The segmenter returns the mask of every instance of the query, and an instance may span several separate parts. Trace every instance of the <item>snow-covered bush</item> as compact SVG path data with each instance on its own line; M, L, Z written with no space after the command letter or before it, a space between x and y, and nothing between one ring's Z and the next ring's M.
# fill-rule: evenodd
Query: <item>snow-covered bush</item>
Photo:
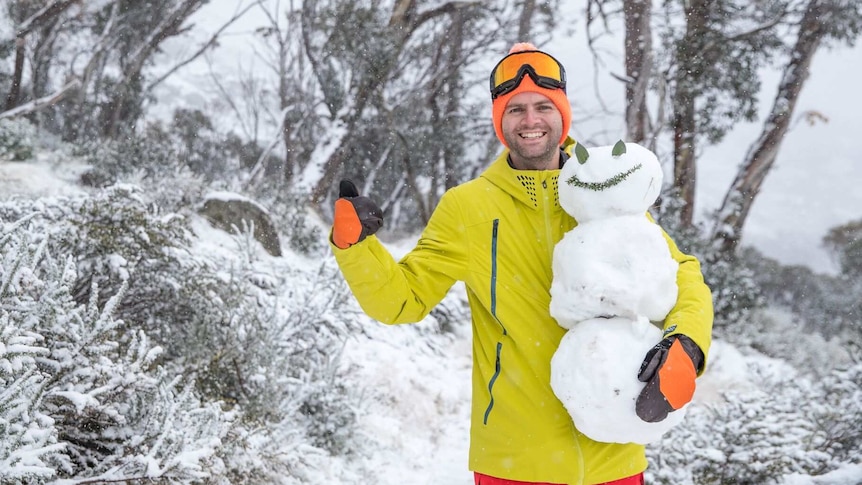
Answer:
M34 148L37 136L35 127L24 118L16 118L12 119L0 119L0 160L21 161L29 159L33 156Z
M670 194L663 194L666 196L659 222L683 252L697 257L701 263L705 280L712 292L715 316L714 328L717 335L723 336L734 331L737 324L745 324L752 312L762 307L765 303L755 278L755 274L744 260L738 258L728 259L717 257L709 241L704 235L703 229L698 227L683 227L678 224L677 214L681 207L680 199Z
M285 241L293 250L305 255L318 255L329 248L325 244L327 235L323 231L319 222L313 217L308 208L308 196L283 187L279 188L271 184L263 184L257 192L261 200L265 200L271 216L280 233L284 235Z
M752 349L773 358L785 360L801 372L808 374L808 378L819 378L827 375L837 368L845 367L851 363L851 355L845 341L838 335L833 335L828 339L821 333L809 330L801 318L780 307L770 307L753 313L744 325L735 326L735 331L723 337L741 350Z
M789 310L803 322L805 331L818 333L828 340L840 339L844 343L862 344L862 279L846 274L835 276L816 273L809 268L802 266L786 266L763 256L750 248L744 254L745 264L755 273L755 280L770 305Z
M213 313L199 312L200 321L191 322L190 328L198 328L197 335L184 340L198 343L189 362L198 361L197 369L207 369L197 374L204 392L222 396L231 393L228 399L243 413L242 427L234 431L243 438L231 442L224 450L231 484L274 482L278 476L301 474L309 454L340 454L351 452L359 391L346 384L347 375L339 367L339 356L347 335L356 328L348 323L344 310L348 290L331 263L325 264L313 272L277 265L277 273L247 260L242 262L233 261L234 267L222 271L223 289L213 289L209 303L232 311L213 321ZM293 453L283 453L283 449L297 448ZM230 262L225 261L222 267L227 269Z
M705 280L712 290L715 315L714 327L717 334L723 336L738 331L738 327L746 325L753 312L763 307L765 303L755 279L755 275L749 267L741 259L723 260L712 260L702 257Z
M44 235L31 233L22 222L4 227L0 267L0 426L4 431L0 445L0 482L33 484L56 478L73 477L112 480L150 478L180 482L210 476L209 470L219 468L215 453L229 417L214 404L201 404L189 391L178 388L178 382L155 365L161 349L150 344L145 334L112 317L125 289L99 306L98 290L92 291L89 303L77 304L70 290L77 277L73 258L56 261L51 257Z
M862 365L856 364L847 370L835 371L826 378L814 383L785 365L760 367L750 364L750 371L757 376L751 380L763 386L755 391L727 390L722 403L689 406L685 424L674 429L657 444L648 448L648 455L652 464L649 473L651 483L666 484L720 485L729 483L759 485L778 484L788 475L817 476L858 461L862 451Z
M112 140L104 141L99 140L79 147L77 153L92 167L81 179L89 186L102 187L121 182L133 182L159 193L158 184L180 177L189 190L174 192L172 199L199 196L200 186L215 181L229 184L238 177L241 161L250 149L238 141L234 134L223 135L215 131L209 118L201 112L180 109L174 112L173 120L167 127L158 122L152 122L143 129Z
M14 235L4 232L0 245L2 256L0 263L0 351L0 437L0 481L7 483L37 482L53 476L57 465L66 461L63 456L64 444L58 441L58 431L54 426L55 420L39 405L51 376L40 370L39 363L50 355L44 336L30 328L38 318L30 318L30 325L24 325L30 311L50 313L55 311L52 304L40 305L41 300L16 297L20 287L32 287L34 283L41 284L32 274L32 264L25 260L30 256L25 241L15 240ZM60 286L69 279L66 272L55 282Z
M852 277L857 277L862 276L862 219L860 219L830 228L826 236L823 237L823 245L831 254L838 263L842 274Z
M0 203L1 220L29 219L34 240L48 254L68 254L64 291L70 308L80 308L85 322L102 322L113 335L83 348L72 365L82 368L92 352L117 352L115 372L128 378L120 394L105 392L105 400L124 403L121 411L111 408L77 409L84 400L42 400L53 409L44 415L53 420L29 420L47 430L35 450L54 450L55 441L64 447L62 472L70 476L115 476L144 473L142 465L149 460L148 474L167 473L169 462L190 471L193 460L170 461L179 444L193 442L207 464L208 481L215 483L267 483L298 476L320 456L351 451L358 393L345 383L338 357L348 331L344 305L349 292L331 261L316 269L296 269L295 257L261 261L257 243L246 235L236 236L238 251L196 250L188 220L173 214L162 214L132 186L113 186L89 196ZM38 356L46 332L59 333L71 323L64 319L55 331L40 325L53 320L28 312L37 327L28 351ZM155 429L119 428L147 412L151 427L163 421L162 438L155 437ZM159 347L160 374L154 371L151 358L139 362L150 339ZM202 434L190 426L209 419L212 434ZM185 375L185 381L175 384L167 378L172 375ZM171 471L180 483L194 478ZM162 444L153 452L153 439ZM198 410L190 406L202 399Z
M164 332L162 315L171 315L171 305L178 302L177 291L186 276L182 264L190 234L183 218L173 214L162 215L145 199L139 189L133 186L121 185L99 191L91 196L66 199L43 199L38 202L4 206L10 210L15 210L22 215L38 211L39 215L32 222L44 226L46 234L50 234L49 247L52 254L65 254L73 256L78 276L72 288L77 303L88 302L94 284L101 289L98 305L103 306L108 296L117 293L121 286L128 286L115 310L117 317L133 327L145 330L150 337L161 344L169 338Z
M173 143L160 130L154 129L137 136L124 137L117 140L80 145L76 152L91 168L81 176L83 184L93 187L105 187L124 182L135 184L146 191L150 202L169 212L174 212L198 202L207 188L203 177L191 171L187 166L177 163L178 153Z

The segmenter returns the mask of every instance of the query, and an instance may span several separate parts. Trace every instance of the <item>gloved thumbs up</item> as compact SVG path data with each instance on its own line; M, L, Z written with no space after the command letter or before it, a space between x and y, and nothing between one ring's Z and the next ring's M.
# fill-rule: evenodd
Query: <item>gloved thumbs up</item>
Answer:
M383 226L383 213L376 203L367 197L359 195L357 188L350 180L342 180L339 185L339 199L335 200L334 217L332 232L332 241L339 249L346 249L378 231Z

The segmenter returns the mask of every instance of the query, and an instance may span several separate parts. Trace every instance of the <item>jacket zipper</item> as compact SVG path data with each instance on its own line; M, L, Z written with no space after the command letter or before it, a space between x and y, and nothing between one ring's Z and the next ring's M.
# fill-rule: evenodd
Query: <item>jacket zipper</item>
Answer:
M499 219L495 219L493 223L491 247L491 278L490 282L491 314L494 319L500 324L503 336L507 335L507 331L504 325L499 320L496 315L497 263L497 250L499 223ZM493 387L501 371L501 363L502 341L498 341L496 346L495 367L495 371L488 384L488 389L490 398L489 403L484 414L483 424L487 425L490 413L494 405Z
M549 193L547 180L543 180L541 184L543 188L543 197L544 203L543 212L546 234L546 242L552 259L555 245L553 239L553 231L551 225L552 197L549 197Z

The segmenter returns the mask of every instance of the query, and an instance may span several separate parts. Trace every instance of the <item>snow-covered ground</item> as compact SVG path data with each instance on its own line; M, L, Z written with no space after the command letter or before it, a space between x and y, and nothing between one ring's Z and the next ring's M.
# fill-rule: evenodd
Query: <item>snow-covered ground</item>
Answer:
M355 310L362 331L346 337L341 363L360 395L356 404L359 418L354 454L336 458L322 457L316 467L307 472L304 483L373 483L377 485L399 485L407 481L422 485L470 485L473 476L467 469L470 413L471 345L469 321L455 322L447 332L440 332L436 321L431 317L416 325L386 327L362 315L357 306ZM782 361L743 353L721 340L715 340L711 349L708 370L698 381L698 388L692 406L720 403L726 390L744 391L757 389L760 384L751 379L750 364L780 376L793 371ZM51 156L42 156L36 161L18 163L0 162L0 197L41 197L47 195L72 194L82 190L74 183L74 171L60 170ZM832 485L857 485L862 482L862 466L846 466L827 475L815 478L791 475L781 485L827 484ZM193 223L199 250L236 252L237 239L211 227L197 218ZM284 258L272 258L261 248L257 257L272 264L274 270L287 266L308 270L321 262L292 254ZM391 252L398 258L415 244L415 237L387 243ZM463 287L459 284L447 298L463 301Z

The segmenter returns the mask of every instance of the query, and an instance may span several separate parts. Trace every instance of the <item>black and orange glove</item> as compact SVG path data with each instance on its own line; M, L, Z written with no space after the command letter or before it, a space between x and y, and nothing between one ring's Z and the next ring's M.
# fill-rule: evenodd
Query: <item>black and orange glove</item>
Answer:
M662 340L647 353L638 373L638 379L646 384L636 401L636 413L645 422L659 422L666 418L669 413L679 409L691 401L695 390L695 378L704 361L704 354L694 341L685 335L675 334Z
M342 180L339 185L339 198L335 201L332 235L332 241L339 249L346 249L378 231L383 226L383 213L376 203L367 197L359 195L356 187L350 180Z

